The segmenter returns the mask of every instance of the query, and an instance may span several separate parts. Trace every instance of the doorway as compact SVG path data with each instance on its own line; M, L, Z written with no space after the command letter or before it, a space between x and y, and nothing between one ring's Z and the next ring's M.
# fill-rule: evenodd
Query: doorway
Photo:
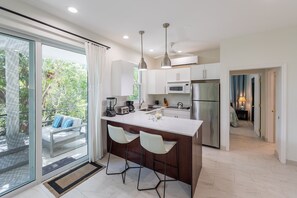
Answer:
M246 98L248 98L244 108L250 109L249 117L249 121L254 125L254 131L258 137L255 141L261 141L264 143L266 142L273 146L273 150L277 154L282 151L283 153L283 142L280 140L283 138L283 134L281 134L282 128L282 123L277 119L279 115L283 112L282 109L282 80L283 77L282 72L282 68L278 68L260 69L253 70L235 71L230 72L230 93L234 92L232 89L232 79L231 79L233 75L253 75L258 74L260 77L252 76L250 79L250 97L247 90ZM234 144L234 139L232 139L232 133L236 127L232 127L231 122L230 131L230 145L232 148L232 141ZM280 154L279 159L283 162ZM257 96L257 93L260 93L260 96ZM231 93L229 98L232 99ZM231 115L231 109L230 112Z
M257 71L246 71L242 73L238 72L232 72L230 79L230 89L231 87L230 96L230 118L232 119L230 122L231 128L230 132L233 134L257 138L261 138L261 82L261 73L257 73Z

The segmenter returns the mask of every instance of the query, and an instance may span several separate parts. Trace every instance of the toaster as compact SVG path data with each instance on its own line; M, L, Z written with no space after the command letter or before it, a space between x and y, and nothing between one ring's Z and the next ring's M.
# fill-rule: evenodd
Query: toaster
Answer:
M116 114L121 115L128 114L129 112L129 107L127 106L120 106L116 107Z

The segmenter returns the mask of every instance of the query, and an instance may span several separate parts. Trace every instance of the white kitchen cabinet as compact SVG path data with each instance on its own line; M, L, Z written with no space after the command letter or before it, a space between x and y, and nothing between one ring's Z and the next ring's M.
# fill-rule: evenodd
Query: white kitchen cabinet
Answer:
M174 109L169 109L167 108L163 110L163 115L167 117L172 117L179 118L190 119L190 110L186 110Z
M115 96L128 96L133 94L134 74L134 68L136 65L123 60L119 60L117 61L113 61L111 67L111 83L112 95Z
M166 71L168 70L148 70L147 73L147 93L150 94L166 94Z
M190 68L179 68L177 69L171 69L165 70L166 72L166 76L167 82L186 82L184 81L189 82L190 80Z
M205 80L220 79L220 63L213 63L213 64L195 65L191 66L191 80Z

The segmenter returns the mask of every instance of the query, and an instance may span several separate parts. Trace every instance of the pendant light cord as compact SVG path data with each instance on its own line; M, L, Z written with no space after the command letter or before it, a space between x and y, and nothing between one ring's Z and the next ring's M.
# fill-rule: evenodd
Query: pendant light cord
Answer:
M167 55L167 26L165 29L165 52Z
M143 33L141 33L141 55L143 59Z

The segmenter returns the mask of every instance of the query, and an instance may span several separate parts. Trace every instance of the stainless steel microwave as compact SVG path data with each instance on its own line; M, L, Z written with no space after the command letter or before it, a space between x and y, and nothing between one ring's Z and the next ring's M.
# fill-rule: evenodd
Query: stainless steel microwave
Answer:
M190 83L180 82L176 83L167 83L167 93L178 93L189 94L190 92Z

